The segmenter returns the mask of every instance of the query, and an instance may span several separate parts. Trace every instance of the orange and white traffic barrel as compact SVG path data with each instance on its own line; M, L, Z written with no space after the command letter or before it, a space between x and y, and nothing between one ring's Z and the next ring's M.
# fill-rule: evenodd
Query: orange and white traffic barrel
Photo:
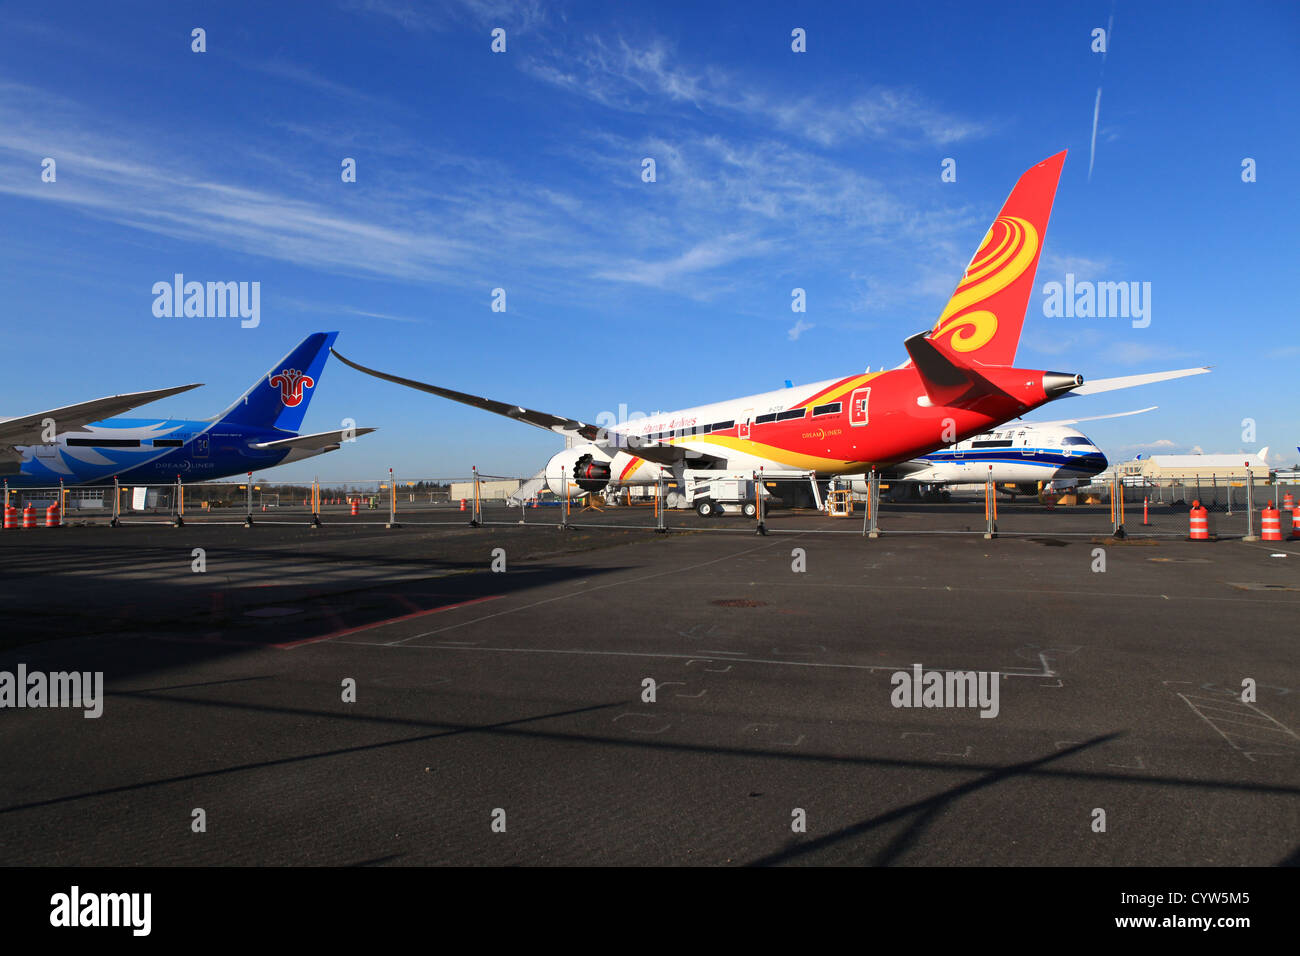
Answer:
M467 509L466 504L467 506L467 500L463 498L460 501L460 506L459 510L464 513Z
M37 527L36 511L34 506L31 502L27 502L22 511L22 529L33 529Z
M352 498L350 501L350 516L358 516L359 512L359 503L357 498Z
M1282 541L1283 537L1281 530L1279 510L1273 507L1273 501L1269 500L1266 508L1261 510L1261 539L1268 541Z
M1290 536L1290 540L1300 540L1300 508L1294 508L1292 511L1292 528Z
M1200 502L1196 499L1189 513L1190 525L1189 536L1191 540L1209 540L1208 517L1208 510L1201 506Z
M60 518L60 505L56 502L50 505L46 510L45 528L55 528L60 527L61 523Z
M18 510L13 504L9 504L4 507L3 529L15 529L19 527L18 514Z
M1292 492L1288 492L1284 495L1283 502L1283 510L1287 510L1289 511L1294 509L1294 498Z

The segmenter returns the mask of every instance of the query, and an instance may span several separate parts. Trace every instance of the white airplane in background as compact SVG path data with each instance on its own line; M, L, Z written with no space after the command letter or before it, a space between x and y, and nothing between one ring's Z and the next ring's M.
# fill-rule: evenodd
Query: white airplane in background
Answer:
M1131 416L1155 410L1156 405L1122 413L1043 422L1010 422L996 429L956 443L945 448L884 470L881 478L891 484L891 494L897 497L901 486L917 494L924 486L977 483L993 480L1002 494L1036 495L1040 483L1055 483L1056 487L1073 485L1101 473L1108 465L1108 459L1090 438L1071 426L1080 422ZM866 476L855 476L849 487L858 492L866 491Z

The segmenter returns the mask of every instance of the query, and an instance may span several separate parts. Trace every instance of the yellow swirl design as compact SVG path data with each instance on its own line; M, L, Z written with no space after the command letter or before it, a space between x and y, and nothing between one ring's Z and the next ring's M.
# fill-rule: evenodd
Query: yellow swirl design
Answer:
M997 316L989 310L963 311L985 301L1017 280L1033 262L1039 250L1039 237L1033 225L1020 217L1000 216L993 224L952 297L940 316L931 335L932 340L950 334L949 344L955 351L966 352L977 350L993 339L998 327Z
M951 333L948 344L957 352L967 352L974 351L991 341L998 328L997 318L992 312L985 310L978 310L969 312L954 318L937 328L931 337L934 338Z

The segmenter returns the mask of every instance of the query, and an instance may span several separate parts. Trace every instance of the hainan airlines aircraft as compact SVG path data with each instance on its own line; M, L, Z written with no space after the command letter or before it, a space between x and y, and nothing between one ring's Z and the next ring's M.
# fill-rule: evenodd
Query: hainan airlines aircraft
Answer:
M374 428L357 428L302 435L297 434L337 333L313 333L276 364L223 413L205 421L150 418L101 418L198 386L192 385L103 399L0 422L0 475L10 488L68 486L111 482L115 477L124 483L169 483L178 477L187 482L239 475L338 449L343 440L370 432ZM49 420L57 431L52 440L41 443Z
M1082 375L1012 366L1065 154L1064 150L1024 172L976 251L954 293L932 329L904 340L909 360L892 370L856 374L686 409L607 428L377 371L336 354L344 363L367 374L496 413L567 437L573 444L550 459L544 471L546 485L557 495L574 497L620 485L654 482L666 473L680 480L688 468L778 474L853 475L912 459L988 431L1062 396L1088 394L1208 372L1208 368L1187 369L1084 383Z

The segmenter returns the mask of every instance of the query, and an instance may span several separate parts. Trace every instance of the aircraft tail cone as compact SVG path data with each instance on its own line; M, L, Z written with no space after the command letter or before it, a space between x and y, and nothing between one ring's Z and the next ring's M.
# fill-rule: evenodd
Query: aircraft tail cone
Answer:
M1058 397L1084 384L1083 375L1051 372L1043 374L1043 390L1049 399Z

